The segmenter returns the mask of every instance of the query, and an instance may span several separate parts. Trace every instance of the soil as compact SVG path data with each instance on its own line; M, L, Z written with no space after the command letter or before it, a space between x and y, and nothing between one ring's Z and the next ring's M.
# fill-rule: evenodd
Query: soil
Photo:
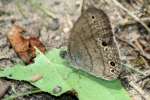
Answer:
M53 48L58 48L67 46L67 41L69 37L70 30L73 26L73 24L77 19L80 15L82 6L82 0L0 0L0 61L0 68L6 68L12 66L16 63L20 63L22 61L11 46L7 38L7 34L13 25L16 24L27 30L23 35L26 37L30 35L37 37L39 37L40 41L44 44L47 50L51 50ZM119 49L121 57L126 65L132 66L134 70L126 70L121 76L121 81L123 85L133 100L148 100L149 96L150 88L150 82L149 78L150 68L150 33L138 22L134 18L129 15L129 12L125 11L118 6L110 0L87 0L84 6L88 7L90 1L95 7L102 9L109 15L110 19ZM147 0L118 0L121 4L136 16L142 20L149 28L150 25L150 17L149 19L150 13L150 2ZM10 96L14 94L15 92L20 93L29 91L34 87L29 84L25 82L21 82L5 79L0 79L0 87L7 87L0 91L0 97L2 94L3 98ZM68 93L66 93L58 97L55 97L47 93L39 93L16 98L16 100L77 100L77 97ZM136 70L146 74L146 76L139 74Z

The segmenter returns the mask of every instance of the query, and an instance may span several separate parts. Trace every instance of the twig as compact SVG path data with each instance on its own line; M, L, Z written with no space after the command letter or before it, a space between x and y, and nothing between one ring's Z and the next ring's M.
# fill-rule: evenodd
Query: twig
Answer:
M0 80L0 98L2 98L5 94L9 88L10 84L7 82Z
M144 80L148 78L150 78L150 74L136 81L136 83L140 83L139 82Z
M145 53L142 46L140 44L137 38L135 41L134 39L134 47L137 47L139 50L139 52L140 50L143 55Z
M140 20L141 19L136 16L126 8L120 3L116 0L112 0L116 5L117 6L122 9L126 12L129 14L127 15L129 15L135 20L145 27L145 28L149 33L150 35L150 30L148 26L142 21Z
M130 86L134 88L145 100L149 100L150 97L149 94L145 93L145 91L135 83L132 81L128 84L130 84Z
M129 64L125 64L121 63L121 65L122 65L127 68L128 68L133 71L138 73L144 76L147 76L147 74L146 74L141 71L134 68L130 65Z
M124 19L126 20L121 21L118 25L124 26L129 25L136 24L138 22L134 20L128 20ZM146 23L150 22L150 17L144 17L146 18L141 18L141 20L142 22Z
M5 98L2 100L12 100L18 97L19 97L27 95L38 93L43 91L39 90L33 90L35 91L25 92L27 93L22 93L11 96Z
M115 36L117 40L118 39L120 41L121 41L127 44L131 47L133 48L140 53L140 55L146 58L146 59L150 59L150 57L145 53L141 53L141 51L139 50L134 46L130 43L125 40L122 39L117 36Z

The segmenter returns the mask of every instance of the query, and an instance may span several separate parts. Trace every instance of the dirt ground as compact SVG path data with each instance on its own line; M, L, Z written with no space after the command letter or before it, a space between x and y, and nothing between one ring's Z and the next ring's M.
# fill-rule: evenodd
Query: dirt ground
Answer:
M13 65L16 63L22 62L18 56L15 51L11 47L6 35L14 23L26 29L24 36L35 36L39 38L45 46L47 50L51 50L53 48L59 48L67 45L67 41L69 37L70 30L73 26L73 24L77 19L80 15L82 6L82 0L0 0L0 61L0 67L5 68ZM149 0L118 0L124 8L121 8L115 1L117 0L87 0L87 3L83 6L88 7L88 3L92 1L92 4L96 7L102 9L109 15L113 30L119 49L122 61L127 65L126 71L122 74L120 79L123 85L128 92L132 99L133 100L149 100L150 95L150 81L149 77L150 73L150 32L148 29L150 26L150 4ZM0 88L3 87L0 91L0 96L6 97L6 96L14 94L16 92L25 92L30 91L33 87L27 83L3 79L0 79ZM77 98L68 94L65 94L59 97L55 97L49 94L45 93L37 93L39 94L28 95L30 96L19 97L15 100L77 100ZM131 69L132 66L132 71L127 69ZM139 17L142 20L138 20ZM7 90L5 92L2 90ZM146 25L147 27L143 26Z

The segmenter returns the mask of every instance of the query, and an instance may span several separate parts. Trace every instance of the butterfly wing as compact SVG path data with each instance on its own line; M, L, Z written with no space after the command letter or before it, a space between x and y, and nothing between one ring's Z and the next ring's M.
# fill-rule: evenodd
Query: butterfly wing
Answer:
M120 60L116 44L115 44L111 27L110 22L106 14L101 10L94 8L90 8L83 12L77 21L74 25L73 29L71 30L71 34L69 39L68 52L70 60L76 67L76 68L81 69L98 77L100 77L107 80L112 80L117 78L121 71L119 65Z

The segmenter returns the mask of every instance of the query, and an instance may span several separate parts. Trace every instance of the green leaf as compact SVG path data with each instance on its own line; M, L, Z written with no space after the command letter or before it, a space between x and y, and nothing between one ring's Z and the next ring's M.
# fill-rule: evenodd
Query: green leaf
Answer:
M109 100L130 100L130 99L127 93L122 86L119 80L111 81L106 81L99 78L97 78L86 73L82 71L76 70L70 67L68 66L70 66L66 61L62 59L59 55L60 50L58 49L54 49L44 55L43 54L39 54L35 59L35 63L28 65L29 66L19 65L19 64L14 66L10 68L5 69L4 71L0 71L0 77L6 77L10 79L21 80L28 81L33 85L39 88L43 91L51 93L53 95L58 96L70 90L74 90L77 92L79 100L104 100L102 99ZM33 82L33 77L35 76L38 75L42 76L42 79ZM54 92L54 91L58 90L60 91Z

